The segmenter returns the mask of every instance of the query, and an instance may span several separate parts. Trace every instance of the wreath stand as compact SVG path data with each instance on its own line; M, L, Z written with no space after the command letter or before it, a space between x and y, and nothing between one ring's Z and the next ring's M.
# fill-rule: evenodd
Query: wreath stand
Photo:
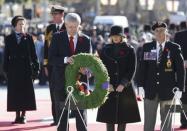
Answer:
M57 129L59 127L60 123L61 120L66 107L68 107L67 110L68 108L67 119L67 123L66 130L68 131L69 115L70 111L71 103L70 103L72 99L74 106L75 106L77 111L78 111L79 115L80 116L83 123L86 129L87 129L86 123L85 123L81 114L77 105L76 99L75 98L73 94L74 88L72 86L68 86L67 89L67 93L68 93L67 97L65 101L65 104L62 110L59 120L57 124Z
M175 87L173 90L174 97L173 98L170 107L169 105L169 110L168 111L165 119L162 128L161 126L161 131L163 131L164 126L165 126L167 118L170 122L172 118L172 114L174 116L173 119L174 121L172 123L174 126L175 122L175 114L174 114L176 111L176 100L180 101L179 102L180 109L181 109L183 114L184 114L186 121L187 119L187 117L185 113L184 109L182 105L182 103L180 99L176 99L175 96L175 92L179 90L179 88ZM170 130L174 131L174 127L171 126L172 129Z

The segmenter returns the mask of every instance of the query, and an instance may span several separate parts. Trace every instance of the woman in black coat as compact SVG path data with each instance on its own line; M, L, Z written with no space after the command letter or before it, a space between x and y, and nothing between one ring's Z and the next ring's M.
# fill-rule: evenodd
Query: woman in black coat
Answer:
M8 82L7 104L7 111L15 111L16 113L16 117L14 122L12 123L22 123L22 124L26 123L26 119L25 115L27 110L36 110L36 106L34 90L31 75L32 77L31 63L34 63L36 72L39 68L33 40L31 35L25 33L25 29L26 21L24 17L20 16L15 16L12 20L12 24L14 28L14 30L12 34L8 35L5 39L4 61L3 67L5 72L7 76Z
M110 91L111 91L105 103L98 109L97 120L97 121L107 123L106 125L107 127L107 131L114 131L115 127L116 126L113 125L118 124L118 131L124 131L127 123L135 122L139 122L140 121L140 117L135 95L134 91L132 87L131 81L135 71L135 52L132 46L128 45L123 41L125 36L124 37L123 28L120 26L113 26L111 29L110 36L112 43L105 46L102 50L100 57L107 69L110 77Z

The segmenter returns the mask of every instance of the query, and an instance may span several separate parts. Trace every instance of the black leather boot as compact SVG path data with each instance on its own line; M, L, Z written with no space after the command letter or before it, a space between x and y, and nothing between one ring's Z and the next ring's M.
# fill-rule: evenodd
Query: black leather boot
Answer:
M107 131L114 131L115 127L115 124L106 124Z
M118 131L125 131L126 127L126 124L118 124Z

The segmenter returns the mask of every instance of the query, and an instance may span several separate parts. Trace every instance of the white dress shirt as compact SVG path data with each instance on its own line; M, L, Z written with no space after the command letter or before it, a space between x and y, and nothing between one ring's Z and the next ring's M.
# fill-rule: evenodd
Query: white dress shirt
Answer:
M157 59L158 61L160 47L160 43L156 42L156 46L157 54ZM165 45L166 41L165 40L162 44L161 42L162 48L162 52L164 49Z

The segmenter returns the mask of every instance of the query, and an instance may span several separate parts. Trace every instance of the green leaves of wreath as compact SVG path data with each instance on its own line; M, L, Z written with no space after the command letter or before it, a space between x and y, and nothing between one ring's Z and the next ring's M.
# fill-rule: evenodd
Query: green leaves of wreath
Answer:
M106 68L102 62L99 58L93 55L85 53L81 53L79 54L74 56L74 64L70 65L67 66L65 72L66 83L66 87L71 86L74 88L73 94L75 98L78 102L78 105L82 105L80 106L87 109L95 108L99 106L104 103L107 97L108 93L107 87L108 87L109 78L108 73ZM91 94L87 96L85 95L80 95L79 91L76 87L76 77L80 68L81 67L86 67L90 69L93 74L95 81L95 88L93 92L91 92Z

